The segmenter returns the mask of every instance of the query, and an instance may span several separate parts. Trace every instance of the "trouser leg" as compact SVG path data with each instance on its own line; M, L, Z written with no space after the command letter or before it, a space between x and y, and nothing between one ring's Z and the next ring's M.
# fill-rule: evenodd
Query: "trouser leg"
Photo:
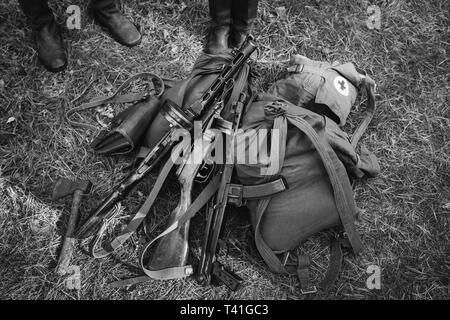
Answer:
M48 0L19 0L20 5L32 28L33 29L37 29L41 26L54 20L54 16L51 10L48 5Z
M230 38L230 45L233 47L238 47L242 44L246 37L251 31L253 23L256 17L257 13L258 0L233 0L232 5L231 18L232 18Z
M30 24L33 31L33 34L39 59L48 70L54 72L58 72L64 70L67 65L67 54L59 26L56 23L53 13L49 7L46 0L19 0L20 5Z
M219 53L228 50L228 39L231 21L231 8L232 0L209 0L209 11L211 19L211 23L207 41L205 48L205 52L210 53Z

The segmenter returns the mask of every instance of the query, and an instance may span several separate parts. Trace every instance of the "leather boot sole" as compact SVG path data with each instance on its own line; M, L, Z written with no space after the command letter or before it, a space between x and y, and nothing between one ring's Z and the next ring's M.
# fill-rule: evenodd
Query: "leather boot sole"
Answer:
M43 66L44 66L46 70L51 72L54 73L58 73L65 70L67 67L68 63L67 59L65 62L63 66L56 68L52 68L44 63L42 59L39 56L38 59Z

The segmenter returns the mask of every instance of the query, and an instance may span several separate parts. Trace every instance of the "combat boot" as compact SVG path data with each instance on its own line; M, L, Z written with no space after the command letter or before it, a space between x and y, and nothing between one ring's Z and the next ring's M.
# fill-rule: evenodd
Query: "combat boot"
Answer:
M228 51L228 41L230 29L231 17L231 0L209 0L209 7L211 20L211 24L209 30L205 47L205 52L211 54L215 54L222 53Z
M60 27L56 23L53 13L49 8L46 0L20 0L21 7L28 20L33 31L33 36L36 46L38 57L47 70L54 72L59 72L65 69L67 65L68 56L62 36Z
M67 67L68 59L67 51L62 37L60 28L54 20L51 22L43 25L34 31L34 38L39 59L46 68L48 70L52 72L59 72L63 70Z
M245 1L233 1L232 12L232 21L230 33L229 44L231 48L239 48L242 44L247 36L251 31L254 19L256 18L257 12L258 0L247 0Z
M91 9L96 22L108 30L108 31L115 40L121 44L127 46L132 47L140 44L142 37L140 33L132 22L122 14L116 0L93 0L91 3Z

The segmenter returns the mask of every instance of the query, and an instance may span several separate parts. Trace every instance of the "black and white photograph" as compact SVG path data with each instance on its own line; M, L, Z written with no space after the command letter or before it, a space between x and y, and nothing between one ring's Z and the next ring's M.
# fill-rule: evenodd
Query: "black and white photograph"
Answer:
M297 311L308 300L450 300L450 206L449 1L438 0L0 0L0 300L114 300L167 301L167 318L275 317L286 305Z

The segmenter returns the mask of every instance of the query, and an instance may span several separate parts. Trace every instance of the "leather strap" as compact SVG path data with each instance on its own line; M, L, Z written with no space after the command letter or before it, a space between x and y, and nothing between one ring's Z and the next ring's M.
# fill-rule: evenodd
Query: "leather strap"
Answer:
M315 293L317 292L317 288L311 283L310 278L309 270L310 264L310 260L309 256L305 255L298 256L297 276L299 280L300 284L300 289L302 294L308 294Z
M253 199L265 197L273 195L288 189L287 182L282 178L278 178L278 179L265 183L257 185L242 185L242 197L245 199Z
M320 285L324 292L327 292L336 280L340 271L342 265L343 255L341 243L341 240L336 238L337 237L332 237L330 243L330 261L324 278Z
M117 237L103 247L96 250L97 245L103 234L105 228L101 228L94 241L93 247L91 252L94 258L101 258L105 257L116 250L124 244L131 236L134 233L145 218L150 210L166 179L174 164L174 163L170 157L169 158L161 170L155 183L147 199L126 227L121 232Z
M111 283L110 286L116 287L120 287L143 282L152 279L162 280L175 279L186 277L192 274L193 270L191 265L157 270L151 270L145 267L144 260L146 253L157 240L165 236L176 229L192 218L209 200L216 192L220 185L221 175L217 174L203 190L192 204L188 208L182 216L181 216L168 227L160 234L145 245L140 256L140 265L146 276L142 276L134 278L119 281Z
M71 109L66 112L65 116L70 125L77 127L82 127L97 130L97 127L84 123L76 122L70 119L71 115L77 112L82 111L89 109L108 103L127 103L131 102L138 101L146 97L149 93L145 92L137 93L132 93L121 95L118 94L132 82L140 78L144 78L149 77L153 80L157 80L161 87L160 91L157 96L157 98L161 96L165 89L165 83L163 79L159 76L153 73L148 72L144 72L132 76L125 81L112 95L108 96L102 96L93 98L90 102L81 105L77 107ZM83 93L84 94L87 89L93 82L91 82ZM74 100L75 101L82 97L81 96Z
M233 204L239 207L239 206L243 205L246 200L249 200L263 198L279 193L288 189L287 183L283 177L281 177L272 181L264 183L257 185L253 185L229 184L228 191L229 189L228 201Z
M317 293L317 288L311 283L309 270L310 268L310 259L307 255L303 255L293 258L291 253L287 251L283 264L291 274L291 267L296 267L295 272L299 280L301 293L304 294ZM333 236L330 240L330 261L324 278L320 285L320 286L326 293L336 280L341 269L343 257L342 249L341 245L342 241Z

